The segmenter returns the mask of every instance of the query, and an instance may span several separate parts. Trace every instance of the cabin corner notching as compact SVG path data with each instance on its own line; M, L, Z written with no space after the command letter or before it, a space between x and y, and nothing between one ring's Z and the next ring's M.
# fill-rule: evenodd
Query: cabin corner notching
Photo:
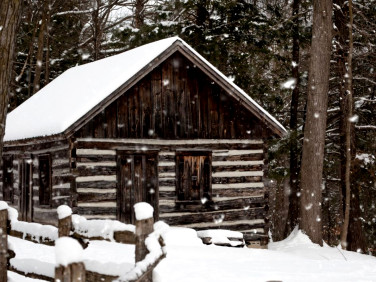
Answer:
M169 224L194 228L198 230L216 228L242 231L247 241L258 241L267 242L267 189L263 182L266 153L264 139L283 135L285 130L278 122L181 39L170 38L146 45L113 57L71 69L50 83L8 116L5 140L0 197L19 210L23 220L56 224L55 209L59 204L68 204L76 211L88 218L110 218L129 223L134 223L133 204L142 201L148 202L154 207L156 220L160 219ZM53 97L57 91L68 95L79 95L77 99L91 99L90 103L73 109ZM123 61L133 60L134 64L123 75L105 74L114 69L123 70ZM39 115L49 116L56 108L56 117L46 123ZM98 77L100 84L92 94L92 79ZM17 125L27 124L23 135L17 131ZM88 71L91 75L91 81L85 81ZM73 85L77 85L76 79L81 82L75 89L69 89ZM106 83L112 87L100 87ZM44 103L49 107L39 107Z

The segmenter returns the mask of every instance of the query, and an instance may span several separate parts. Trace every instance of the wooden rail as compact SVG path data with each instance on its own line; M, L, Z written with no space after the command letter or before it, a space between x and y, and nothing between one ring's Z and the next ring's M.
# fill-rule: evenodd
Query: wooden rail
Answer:
M13 270L25 276L32 277L38 276L38 274L28 273L23 273L18 270L12 269L9 263L9 255L7 235L17 235L17 237L35 242L38 241L30 234L26 234L19 232L12 231L11 222L8 218L8 208L0 210L0 282L7 282L7 270ZM150 251L145 244L145 240L153 231L153 226L154 222L153 217L141 220L136 220L136 232L126 231L114 231L114 240L120 243L135 244L135 254L136 264L143 261ZM45 279L52 281L80 282L85 281L112 281L119 278L114 276L106 275L85 270L85 266L81 260L64 266L58 264L55 269L55 278L43 277ZM76 239L82 244L83 239L91 239L75 232L71 214L58 220L58 233L59 237L70 237ZM164 257L163 253L155 262L148 266L144 272L135 279L131 280L127 279L118 281L139 282L152 281L152 271ZM51 245L55 244L55 241L41 240L39 243ZM103 237L94 237L98 239L106 240Z

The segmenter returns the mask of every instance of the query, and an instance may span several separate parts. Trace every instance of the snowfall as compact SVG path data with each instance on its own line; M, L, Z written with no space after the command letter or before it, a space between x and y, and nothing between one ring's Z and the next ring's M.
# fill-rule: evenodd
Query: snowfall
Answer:
M320 246L312 243L298 228L286 239L282 241L269 243L268 249L236 248L208 245L204 245L198 237L197 232L192 229L166 226L161 234L165 242L166 258L161 261L153 273L153 282L190 282L211 281L215 282L244 281L376 281L376 257L342 250L338 247ZM83 251L81 255L87 269L106 269L112 273L121 273L132 268L134 261L134 246L104 241L91 241L88 248ZM54 247L37 244L12 237L8 238L17 255L11 262L15 266L21 269L29 268L29 272L34 269L38 272L45 271L44 275L53 276L56 260ZM9 281L29 282L42 281L21 276L13 272L8 271ZM38 266L42 269L37 270Z

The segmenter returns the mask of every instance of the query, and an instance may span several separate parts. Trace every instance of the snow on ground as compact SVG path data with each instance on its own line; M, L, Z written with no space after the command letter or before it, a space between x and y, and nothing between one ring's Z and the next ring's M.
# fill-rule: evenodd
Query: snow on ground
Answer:
M83 251L83 261L87 270L115 276L122 275L134 267L135 259L135 246L133 245L123 244L105 241L90 241L89 247ZM24 272L31 272L50 277L54 277L54 273L56 260L54 247L35 243L10 236L8 236L8 240L14 247L16 257L10 260L11 265L17 269Z
M154 282L193 282L228 282L235 281L239 282L246 281L309 281L376 281L376 258L371 256L339 250L328 246L321 247L312 243L307 236L296 230L284 241L271 243L267 249L232 248L198 244L193 232L187 233L182 241L178 236L182 233L171 227L172 232L167 233L165 237L169 237L166 241L167 258L162 261L153 272ZM174 243L169 245L169 241Z

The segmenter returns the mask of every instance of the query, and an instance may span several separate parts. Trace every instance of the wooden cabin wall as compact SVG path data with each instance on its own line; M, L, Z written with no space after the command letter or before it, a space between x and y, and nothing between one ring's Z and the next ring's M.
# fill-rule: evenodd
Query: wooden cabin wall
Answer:
M10 206L14 207L20 211L20 169L22 160L27 159L31 160L32 168L32 183L33 221L43 223L57 225L57 218L56 209L59 205L64 204L72 206L74 199L75 182L71 172L71 157L70 159L71 150L69 141L57 141L37 143L31 145L17 146L18 145L10 146L8 145L4 147L4 156L13 156L13 187L14 195L13 202L9 202ZM50 204L45 205L41 205L39 201L39 155L51 155L51 187Z
M180 139L206 138L221 139L251 138L253 139L266 137L270 133L268 128L245 109L241 102L233 98L216 84L197 67L179 53L177 52L157 67L121 96L92 119L74 135L78 138L86 137L99 138L147 138Z
M186 140L119 139L87 139L83 138L76 140L74 144L77 154L77 167L75 171L78 196L78 213L84 215L88 218L116 218L116 150L122 147L149 150L156 149L160 150L158 156L159 200L159 219L171 225L190 227L196 229L221 228L242 231L248 241L257 240L267 240L268 225L267 220L268 201L267 197L268 193L263 181L264 155L265 157L264 144L263 140L210 140L206 139ZM175 161L176 151L182 150L196 150L200 149L212 151L212 196L213 204L210 208L203 205L176 205L176 171Z

